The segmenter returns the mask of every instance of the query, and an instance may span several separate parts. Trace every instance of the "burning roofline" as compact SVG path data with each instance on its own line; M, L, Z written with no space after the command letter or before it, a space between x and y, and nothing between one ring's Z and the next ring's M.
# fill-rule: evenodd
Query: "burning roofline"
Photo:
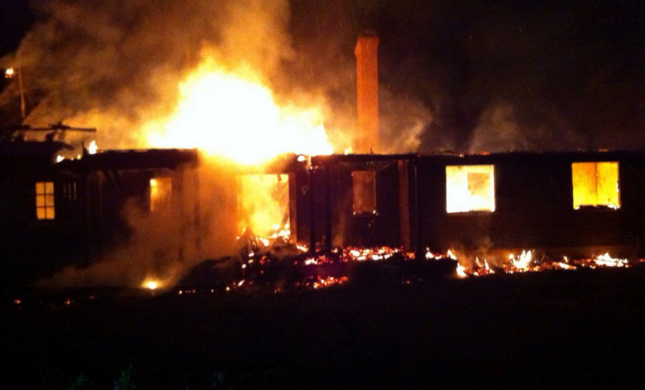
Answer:
M151 149L118 149L102 150L95 154L85 154L79 159L62 161L56 165L56 169L86 171L96 169L132 169L170 167L176 167L180 165L197 166L202 164L206 159L228 165L241 174L263 173L267 174L296 172L316 167L339 163L359 165L372 162L405 161L413 162L424 158L457 159L467 159L474 163L495 160L514 159L520 157L540 157L569 158L578 161L591 161L637 157L645 157L645 150L547 151L514 151L494 153L477 153L461 154L449 151L440 151L428 153L388 154L352 154L310 155L293 153L279 155L264 164L248 165L235 163L223 158L206 156L198 149L155 148ZM47 144L53 151L71 147L61 142L34 142L28 141L24 143L35 147ZM3 153L8 152L14 147L1 148ZM11 142L12 147L21 143Z
M62 170L76 170L84 172L99 169L131 169L154 168L173 168L183 164L192 165L197 165L199 162L199 153L197 149L126 149L122 150L108 150L93 154L84 154L81 159L69 160L64 160L56 164L56 168Z

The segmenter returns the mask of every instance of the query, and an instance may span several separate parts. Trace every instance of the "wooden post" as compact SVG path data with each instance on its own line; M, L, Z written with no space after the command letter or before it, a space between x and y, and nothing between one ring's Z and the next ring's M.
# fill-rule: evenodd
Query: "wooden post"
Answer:
M309 174L309 222L310 228L309 249L310 255L314 256L316 253L315 224L315 215L316 217L315 208L316 208L315 201L315 187L314 180L315 172L314 168L309 168L308 172Z
M425 254L422 245L422 208L419 199L418 172L418 160L414 159L413 162L414 188L414 205L415 219L414 223L416 232L415 243L416 248L415 249L417 259L421 259Z
M404 250L409 250L411 243L410 220L409 183L409 164L407 160L398 160L399 188L399 210L400 232L400 243Z
M331 171L331 165L327 164L325 167L325 239L324 244L325 254L330 254L332 247L332 215L331 192L331 182L332 178Z

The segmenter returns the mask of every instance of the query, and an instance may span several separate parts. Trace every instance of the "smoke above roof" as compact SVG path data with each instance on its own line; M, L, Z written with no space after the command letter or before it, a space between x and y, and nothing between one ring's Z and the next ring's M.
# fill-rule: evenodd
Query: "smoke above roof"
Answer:
M281 100L315 102L325 113L325 125L333 144L344 144L356 121L355 62L353 50L357 35L368 27L380 36L379 68L382 144L402 145L403 151L428 152L445 148L463 152L560 149L645 148L642 130L645 124L645 75L642 70L645 61L643 11L638 1L562 2L548 1L532 6L510 0L477 3L410 0L404 4L390 0L374 2L313 0L305 2L244 0L198 1L187 2L142 0L89 2L74 0L49 0L33 3L35 20L16 52L0 59L0 65L23 67L30 123L39 125L64 121L77 126L98 127L102 147L132 147L141 144L139 127L150 118L165 114L175 103L179 82L206 57L215 58L225 68L252 67ZM0 95L3 122L15 111L17 89L12 83Z

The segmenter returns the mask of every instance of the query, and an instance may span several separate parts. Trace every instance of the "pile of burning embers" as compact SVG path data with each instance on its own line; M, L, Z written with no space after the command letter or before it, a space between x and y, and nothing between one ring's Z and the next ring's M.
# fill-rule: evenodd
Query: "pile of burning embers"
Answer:
M518 254L511 254L501 260L489 260L457 254L451 250L444 254L433 253L428 249L420 253L390 247L364 248L353 247L337 248L312 254L306 247L283 243L278 245L274 242L267 246L259 245L245 246L238 256L205 261L193 269L175 288L178 295L208 293L246 294L298 292L319 289L346 284L354 286L371 287L418 285L430 283L440 280L465 278L501 274L601 268L630 268L645 261L641 259L625 259L613 258L607 253L590 258L571 259L566 257L555 259L543 255L535 256L536 251L526 250Z

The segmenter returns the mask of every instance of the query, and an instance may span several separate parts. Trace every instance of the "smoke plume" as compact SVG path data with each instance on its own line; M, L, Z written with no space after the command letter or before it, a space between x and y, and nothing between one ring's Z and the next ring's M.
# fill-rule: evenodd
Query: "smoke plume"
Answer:
M163 288L169 287L180 281L187 271L205 259L231 255L235 251L236 219L236 194L231 189L231 183L235 183L234 170L222 161L204 158L201 165L197 170L178 171L173 173L173 190L166 201L153 212L141 208L138 199L131 198L120 212L131 233L110 244L110 251L99 260L86 267L69 266L49 279L42 280L37 284L42 287L59 288L65 287L140 287L145 280L154 280Z
M421 143L421 137L424 131L429 127L432 122L432 115L427 107L417 100L401 95L395 95L387 89L382 88L379 94L380 104L381 147L383 153L410 153L417 152Z
M288 0L198 0L189 2L146 0L89 2L80 0L50 0L35 3L36 21L15 53L0 59L0 66L11 65L22 69L28 115L24 123L39 126L61 122L74 126L98 128L97 141L100 149L150 147L146 131L156 124L164 122L176 108L182 82L205 62L213 62L222 71L247 75L270 88L278 104L288 107L313 106L319 109L330 139L339 153L352 144L356 105L354 47L358 34L364 27L352 16L363 11L341 2L332 8L328 2L298 3L290 4ZM133 235L102 262L83 270L69 269L54 278L54 283L135 285L149 272L174 279L193 261L220 254L230 244L206 239L201 251L176 251L184 244L173 226L126 209L125 214ZM426 107L406 93L386 86L381 91L383 141L386 152L415 152L419 146L421 134L432 121L432 115ZM0 96L0 106L11 105L18 96L18 90L12 87L4 90ZM224 213L203 208L212 224ZM218 229L202 226L205 236ZM234 218L216 222L235 226ZM293 7L297 7L299 20L293 21ZM212 199L201 204L217 204ZM204 182L204 186L221 184Z
M64 121L75 126L98 127L98 144L104 148L128 148L145 146L143 135L137 131L143 123L157 117L167 115L173 108L179 82L207 56L216 58L222 68L249 67L266 79L276 77L280 63L293 55L286 27L289 17L288 1L263 2L258 0L222 1L161 2L150 0L88 2L71 0L54 0L37 4L39 20L24 38L17 52L1 60L3 64L13 64L23 70L29 114L26 123L40 125ZM0 106L16 96L17 91L13 88L0 95Z
M472 131L468 153L491 152L526 151L545 151L568 150L585 145L580 136L561 118L547 112L535 113L529 118L522 118L515 106L507 102L500 101L490 105L483 110L480 116L478 126Z
M26 95L30 97L27 124L41 125L63 121L74 126L98 128L98 143L101 149L147 147L145 134L140 131L151 123L166 117L173 111L181 81L204 60L215 61L223 71L245 70L269 84L283 78L281 64L294 56L286 28L289 18L289 4L285 1L264 2L259 0L229 1L160 2L151 0L89 2L56 0L39 5L40 20L26 36L15 54L1 60L24 69ZM84 269L70 267L41 284L47 286L139 286L145 277L153 277L172 284L198 260L232 253L236 225L233 207L224 194L231 194L232 177L207 165L202 167L199 218L202 222L198 228L176 222L195 219L178 210L187 206L180 201L164 213L148 214L131 205L121 211L132 233L101 260ZM15 89L7 89L0 97L0 105L15 98ZM197 234L201 235L198 249L193 236Z

